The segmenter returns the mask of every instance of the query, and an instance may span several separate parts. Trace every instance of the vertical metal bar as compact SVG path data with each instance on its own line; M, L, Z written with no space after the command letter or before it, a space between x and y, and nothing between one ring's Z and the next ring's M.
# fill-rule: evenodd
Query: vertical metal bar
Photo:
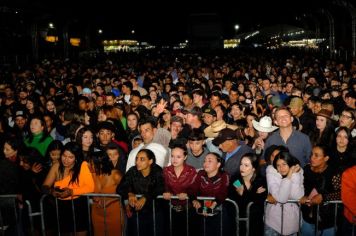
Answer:
M55 205L56 209L57 221L58 232L58 236L60 236L61 235L60 230L59 218L58 205L58 200L55 196Z
M203 235L206 236L206 217L205 216L201 216L203 217Z
M223 234L223 207L221 204L222 209L221 207L220 218L220 236L224 235Z
M302 235L301 234L301 229L300 229L302 222L301 206L301 204L298 203L297 206L298 204L299 212L299 223L298 236Z
M172 222L173 224L172 219L172 203L170 198L169 203L169 228L170 232L169 235L172 236Z
M17 211L16 198L13 198L14 214L15 218L16 226L15 225L16 229L17 235L20 235L19 225L18 222L19 224L18 219L18 215Z
M27 205L28 209L28 213L30 224L30 226L31 234L34 235L34 227L33 223L32 208L31 204L27 199L25 202Z
M89 226L88 224L89 230L89 236L92 236L92 229L91 214L91 200L88 195L87 197L86 195L87 203L88 216L88 220Z
M74 235L76 236L77 234L76 225L76 221L75 210L73 197L72 196L71 202L72 208L73 220L74 226L73 224L74 228L73 228L74 230Z
M318 224L319 218L319 206L320 206L318 203L317 208L317 214L316 218L315 231L315 236L318 236L318 228L319 222Z
M334 235L336 235L337 229L337 215L338 203L334 203L335 205L335 209L334 207L335 212L334 219Z
M136 222L137 232L137 236L139 236L139 212L138 211L134 211L136 212Z
M281 204L281 235L283 235L283 231L284 217L284 204Z
M186 203L186 232L187 234L185 235L189 236L189 202L187 198Z
M3 236L5 235L5 231L4 226L3 219L2 215L1 210L0 208L0 220L1 234Z
M153 235L156 236L156 218L155 209L156 211L155 206L155 199L152 200L153 214Z
M43 195L40 200L40 211L42 212L41 217L41 226L42 236L45 236L46 234L45 226L44 217L44 213L43 200L49 195Z
M105 236L109 235L108 234L107 224L106 219L106 199L104 196L104 226Z
M246 223L246 235L249 236L250 230L250 211L251 207L253 204L253 202L250 202L247 207L246 218L247 218Z

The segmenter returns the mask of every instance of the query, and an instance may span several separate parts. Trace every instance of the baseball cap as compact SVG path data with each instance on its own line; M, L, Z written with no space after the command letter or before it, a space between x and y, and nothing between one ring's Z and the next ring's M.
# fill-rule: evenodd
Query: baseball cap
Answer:
M237 137L236 131L233 130L228 128L225 128L220 131L218 135L212 142L215 146L219 146L222 143L228 140L238 139L237 138Z
M303 107L304 103L302 99L303 98L297 97L295 97L291 99L289 106L289 108L296 108Z
M217 116L216 111L214 109L210 108L206 108L205 110L204 108L203 114L209 114L213 116Z
M187 114L189 113L193 115L199 116L199 118L202 114L202 112L201 108L200 108L196 106L191 109L189 110L183 110L182 114L183 112L183 114Z

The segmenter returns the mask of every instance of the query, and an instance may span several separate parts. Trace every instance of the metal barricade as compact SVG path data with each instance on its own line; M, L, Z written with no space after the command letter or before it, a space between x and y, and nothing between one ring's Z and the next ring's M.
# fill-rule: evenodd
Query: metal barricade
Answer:
M336 200L334 201L328 201L321 204L325 205L334 204L334 235L336 235L338 227L337 221L338 209L338 205L343 203L342 202L341 200ZM320 205L318 205L317 208L317 213L315 227L315 235L318 236L319 234L319 226L318 222L320 211Z
M171 196L171 199L169 201L169 235L172 236L172 230L173 226L172 217L172 209L173 205L172 204L172 200L179 200L178 196ZM186 235L189 236L189 199L187 196L186 201L186 209L185 207L186 215ZM158 195L160 196L157 196L157 199L164 199L162 195Z
M33 212L31 203L29 202L31 201L26 200L25 202L27 206L28 212L29 221L30 225L30 231L32 235L36 235L35 234L34 222L33 217L41 216L42 215L42 211L37 212Z
M299 211L299 226L302 225L301 224L302 218L301 209L301 205L299 204L299 200L288 200L288 201L284 203L280 203L278 202L275 204L279 204L281 208L281 232L280 232L283 236L284 228L284 205L287 204L293 203L298 205ZM266 213L266 209L268 204L273 204L266 201L265 202L264 217L264 221L265 223ZM300 234L300 227L299 228L298 233L299 236Z
M240 217L239 219L237 215L236 218L237 216L236 222L237 220L237 231L236 235L239 235L239 221L245 222L246 226L246 236L249 236L250 234L250 214L251 206L255 203L251 202L247 205L246 212L246 217ZM228 199L226 200L233 201L229 199ZM233 202L236 204L234 201ZM238 208L237 209L238 211Z
M120 222L117 222L122 225L121 235L124 235L124 230L125 226L122 223L124 218L120 195L116 194L84 194L77 197L83 197L86 199L87 207L86 205L88 216L87 222L88 224L88 233L90 236L94 235L93 232L93 227L92 229L93 224L91 216L92 211L91 210L91 206L93 202L92 198L102 198L103 203L104 219L104 231L101 235L109 235L108 227L107 222L107 202L110 201L106 198L116 198L120 203ZM75 236L77 233L77 226L76 211L74 201L79 198L73 198L74 196L69 200L59 200L50 195L44 195L41 197L40 204L41 214L37 214L41 216L41 227L42 235L45 236L47 233L46 229L45 214L45 207L44 201L49 197L53 197L55 205L55 211L57 231L57 235L60 236L61 234L61 228L60 221L61 221L59 213L58 201L71 201L71 208L73 224L73 232Z
M16 235L21 235L20 230L18 211L19 209L16 201L17 199L17 195L0 195L0 233L1 235L5 235L5 231L8 230L14 230L14 234L16 231ZM5 222L5 220L10 220L10 222Z

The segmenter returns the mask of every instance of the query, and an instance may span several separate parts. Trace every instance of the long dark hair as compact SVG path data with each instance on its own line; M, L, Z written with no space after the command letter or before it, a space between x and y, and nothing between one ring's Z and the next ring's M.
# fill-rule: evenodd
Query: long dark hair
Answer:
M277 161L280 160L284 160L287 164L290 168L291 167L295 165L300 164L299 160L293 156L290 152L285 151L281 151L275 158L273 162L273 166L276 170L277 168ZM285 177L284 175L283 177Z
M241 164L241 160L244 158L246 158L250 160L252 166L255 170L252 177L251 178L251 183L253 182L257 175L259 175L260 171L259 163L259 159L256 154L252 153L248 153L244 155L243 155L240 161L240 165Z
M94 166L95 171L96 175L110 175L113 168L112 162L110 160L108 156L105 152L97 152L96 155L93 156L93 160L92 163Z
M74 165L71 170L71 179L69 183L69 184L74 183L79 183L79 177L82 161L83 163L83 156L81 148L77 143L73 142L70 142L66 144L63 149L61 155L62 156L65 151L69 151L70 152L75 156L75 160ZM60 161L59 170L60 177L63 178L64 173L64 169L65 169L63 164L62 161Z
M155 155L151 150L147 149L141 149L137 154L138 156L138 153L144 152L149 160L153 160L152 165L156 163L156 159Z

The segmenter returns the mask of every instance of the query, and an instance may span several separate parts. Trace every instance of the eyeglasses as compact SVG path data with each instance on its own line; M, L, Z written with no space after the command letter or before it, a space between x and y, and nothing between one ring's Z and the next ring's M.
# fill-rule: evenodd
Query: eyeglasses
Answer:
M345 118L352 119L352 116L344 115L346 114L341 114L341 117Z

